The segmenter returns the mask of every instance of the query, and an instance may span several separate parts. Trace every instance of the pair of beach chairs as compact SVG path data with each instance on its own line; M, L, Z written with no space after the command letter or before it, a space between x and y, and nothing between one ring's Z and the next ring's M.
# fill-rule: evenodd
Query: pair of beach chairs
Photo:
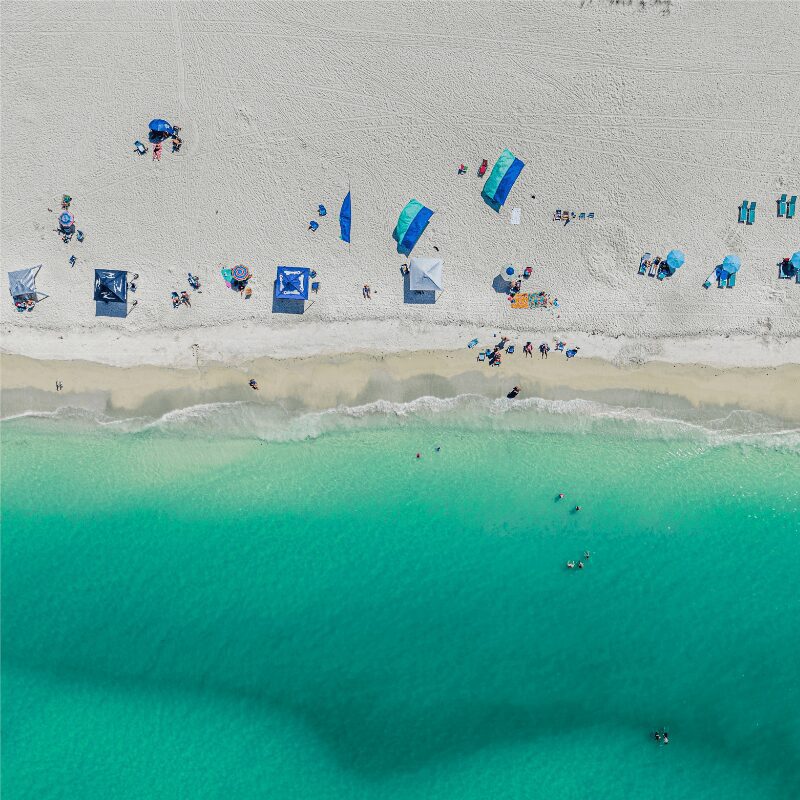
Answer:
M779 279L790 279L794 277L797 283L800 283L800 270L796 269L788 257L782 260L779 265L779 273L778 275Z
M757 203L754 200L751 204L748 200L743 200L739 208L739 216L738 221L740 224L745 223L748 225L752 225L754 223Z
M639 275L646 275L651 277L655 276L659 280L663 280L667 272L662 268L663 260L657 256L654 260L649 252L643 255L640 260L640 264L638 272Z
M777 202L778 207L777 211L777 215L779 218L784 217L787 219L791 219L794 217L796 208L797 196L793 195L787 202L787 194L783 193Z
M720 267L716 267L703 283L703 288L708 289L714 281L717 281L718 288L734 288L736 283L736 272L730 273Z
M555 221L568 221L571 219L585 220L583 219L594 219L595 215L595 212L580 212L580 213L557 209L554 214L553 219Z

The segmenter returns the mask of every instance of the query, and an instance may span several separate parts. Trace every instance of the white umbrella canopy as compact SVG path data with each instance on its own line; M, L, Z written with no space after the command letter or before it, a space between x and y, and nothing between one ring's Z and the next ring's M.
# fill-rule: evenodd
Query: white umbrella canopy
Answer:
M443 283L442 278L443 266L443 262L440 258L414 257L409 261L410 282L409 286L412 291L443 291Z

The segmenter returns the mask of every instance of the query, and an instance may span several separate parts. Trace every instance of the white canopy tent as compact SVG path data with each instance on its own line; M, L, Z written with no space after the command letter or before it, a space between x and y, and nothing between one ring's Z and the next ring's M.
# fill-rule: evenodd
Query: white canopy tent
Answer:
M442 260L438 258L418 257L411 257L409 264L409 269L410 277L409 288L413 291L428 291L439 292L443 291L443 283L442 279L443 265Z
M38 301L50 296L37 290L35 283L36 277L42 266L41 264L34 267L8 272L9 288L12 298L17 299Z

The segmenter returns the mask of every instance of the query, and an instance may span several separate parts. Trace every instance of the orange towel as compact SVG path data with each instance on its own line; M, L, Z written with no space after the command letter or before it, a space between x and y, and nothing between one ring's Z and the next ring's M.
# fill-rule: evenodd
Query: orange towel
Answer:
M529 293L518 293L512 298L511 308L524 309L529 308Z

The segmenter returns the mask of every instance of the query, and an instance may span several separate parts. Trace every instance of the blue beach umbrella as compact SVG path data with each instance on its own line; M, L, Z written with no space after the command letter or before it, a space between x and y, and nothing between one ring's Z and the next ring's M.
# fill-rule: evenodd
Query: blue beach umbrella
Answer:
M65 211L59 217L59 224L62 228L67 229L73 225L74 221L73 215Z
M666 263L672 273L673 272L681 267L685 261L685 256L681 250L673 249L668 254L666 258Z
M741 261L739 257L735 255L728 255L723 259L722 266L723 270L730 274L738 272L741 265Z
M511 276L513 276L515 272L514 268L512 266L508 266L505 271L506 275Z
M516 158L510 150L505 149L496 162L482 190L482 194L487 203L498 212L505 202L512 187L525 165L520 159Z
M800 271L800 251L796 251L790 258L790 263L796 271Z
M171 136L174 132L173 128L166 120L160 119L153 119L149 124L149 129L154 132L165 133Z

